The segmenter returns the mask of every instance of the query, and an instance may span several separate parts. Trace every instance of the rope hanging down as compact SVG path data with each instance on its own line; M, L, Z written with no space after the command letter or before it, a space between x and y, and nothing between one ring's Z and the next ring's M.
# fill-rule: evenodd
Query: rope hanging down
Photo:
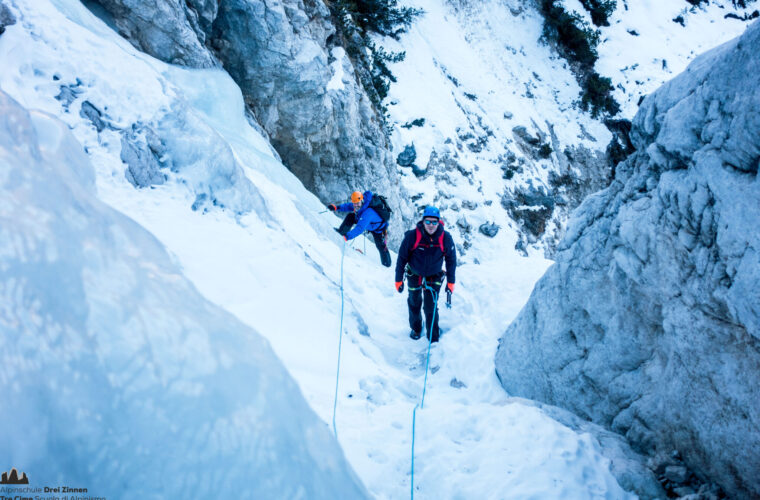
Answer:
M341 303L340 323L339 334L338 356L337 361L336 378L334 402L332 420L332 424L335 435L337 439L336 418L336 410L337 406L338 390L340 366L342 339L344 308L344 294L343 279L344 261L346 242L344 241L342 248L340 281Z
M411 499L413 500L414 496L414 452L415 444L416 412L418 408L421 409L424 407L424 402L428 372L430 354L430 350L432 342L433 325L435 324L435 317L437 310L438 295L432 287L428 286L426 280L423 279L423 285L426 290L429 290L433 298L434 306L430 328L430 333L428 337L428 343L426 365L421 402L414 407L413 412L412 439L411 464Z

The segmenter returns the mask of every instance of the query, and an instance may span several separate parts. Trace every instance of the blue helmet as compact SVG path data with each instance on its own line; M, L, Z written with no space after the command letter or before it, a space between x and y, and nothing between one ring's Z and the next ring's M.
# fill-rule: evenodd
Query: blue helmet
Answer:
M427 218L429 217L433 218L440 219L440 213L439 209L433 206L427 206L424 211L423 216L423 218Z

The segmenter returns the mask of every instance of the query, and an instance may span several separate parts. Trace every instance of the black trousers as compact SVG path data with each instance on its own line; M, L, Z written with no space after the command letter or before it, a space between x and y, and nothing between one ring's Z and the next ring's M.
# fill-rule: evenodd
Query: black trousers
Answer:
M422 324L421 309L424 300L425 326L425 334L431 341L436 342L439 340L439 329L438 322L440 310L435 306L442 284L443 274L438 274L427 277L422 277L411 273L407 273L407 287L409 292L407 301L409 313L409 323L412 330L418 333L422 333ZM425 284L435 292L435 297L432 291L423 285ZM431 323L432 325L432 337L431 334Z
M375 245L379 252L382 265L386 267L390 267L392 262L391 256L387 246L387 231L384 230L380 232L371 232ZM345 218L337 230L342 235L346 235L357 222L356 215L354 212L350 212Z

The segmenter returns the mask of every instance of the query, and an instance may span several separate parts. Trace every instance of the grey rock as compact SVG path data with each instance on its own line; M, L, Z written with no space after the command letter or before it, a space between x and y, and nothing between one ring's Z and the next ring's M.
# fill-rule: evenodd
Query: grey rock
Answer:
M168 177L160 170L165 166L160 160L160 155L155 147L156 139L152 140L154 145L152 148L147 137L156 135L151 128L138 124L122 132L121 142L122 148L120 155L121 159L127 166L125 173L127 179L134 187L143 188L163 184Z
M550 158L553 151L557 149L557 144L553 149L547 140L547 135L541 131L534 122L534 126L537 131L537 135L535 136L528 132L526 126L517 126L512 129L516 144L522 153L535 161L545 160Z
M458 161L458 157L456 152L444 147L441 151L433 149L431 153L426 169L426 173L435 173L435 178L437 182L443 182L452 186L456 186L459 181L454 173L457 172L463 176L471 186L474 184L472 172L467 169Z
M98 108L88 101L84 101L81 106L80 112L80 116L89 120L95 127L98 132L102 132L107 126L106 120L104 121L102 112Z
M479 231L486 236L493 238L498 232L500 228L497 224L493 223L484 223L479 226Z
M517 126L513 127L512 131L515 137L520 140L524 143L529 144L535 146L540 144L541 140L537 137L530 134L525 126Z
M677 449L686 467L698 476L720 485L732 498L760 497L760 308L760 231L760 184L756 181L760 148L760 90L756 83L760 68L760 23L756 22L739 38L696 58L687 70L647 98L634 119L631 138L637 151L619 165L610 187L586 199L574 214L553 265L538 282L526 306L505 332L496 356L497 374L508 393L559 405L624 436L642 453L667 455Z
M478 126L467 130L458 128L457 131L459 141L458 144L464 144L468 150L474 153L481 153L487 145L490 136L492 136L492 131L485 129L481 122L483 120L477 115L478 122Z
M10 10L5 4L0 2L0 36L4 33L7 27L16 24L16 18Z
M167 62L183 66L203 68L219 66L204 44L205 32L200 28L198 12L208 16L215 10L216 2L168 0L158 0L151 2L144 2L140 0L94 0L110 13L119 33L141 50Z
M73 102L75 101L82 91L78 89L78 85L61 85L59 94L55 96L56 100L60 101L65 109L68 109Z
M689 477L689 473L687 468L683 466L667 466L665 469L664 476L667 480L677 484L684 484L688 481Z
M425 178L429 172L431 172L430 168L426 169L421 169L418 165L414 164L410 167L412 167L412 171L415 176L419 178Z
M456 378L452 378L450 382L450 386L458 389L463 388L467 388L467 385L463 382L460 381Z
M413 144L405 146L403 151L399 154L396 161L399 166L406 167L411 167L417 157L416 150Z
M514 192L505 192L501 199L501 205L509 214L511 218L520 224L520 228L528 241L534 243L543 235L549 222L553 215L556 203L556 195L548 192L542 187L536 188L529 186L514 189Z
M472 229L472 225L469 222L466 217L462 216L457 219L456 224L457 227L460 228L460 231L463 235L471 233Z
M523 257L528 257L528 251L527 253L526 243L523 238L519 238L515 245L515 250L519 252Z

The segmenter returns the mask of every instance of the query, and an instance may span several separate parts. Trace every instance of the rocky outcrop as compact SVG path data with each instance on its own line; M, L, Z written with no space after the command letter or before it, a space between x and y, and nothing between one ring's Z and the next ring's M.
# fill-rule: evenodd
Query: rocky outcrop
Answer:
M505 389L511 394L559 405L625 436L639 450L663 458L678 452L686 466L700 478L716 482L734 498L760 497L760 231L756 225L760 219L760 87L756 84L760 68L760 23L756 22L739 38L696 59L687 70L645 100L633 123L631 138L637 151L619 166L610 187L587 199L576 211L553 265L535 288L526 306L504 334L496 358L497 373Z
M215 0L196 0L192 1L168 0L157 0L153 2L144 2L140 0L93 0L104 7L112 17L113 23L121 35L132 42L137 48L162 60L174 64L192 67L213 67L218 65L214 58L206 48L204 44L206 37L204 29L210 28L210 23L218 7Z
M329 11L321 1L292 0L284 2L260 1L256 2L228 1L221 2L212 37L212 43L227 70L241 87L248 103L267 132L286 166L292 170L307 187L323 199L343 199L348 192L362 188L369 188L389 194L394 206L399 206L398 191L395 187L396 171L379 121L368 99L354 76L353 66L341 47L329 47L328 39L334 34Z
M0 36L4 33L7 27L12 25L16 23L15 17L5 4L0 3Z
M411 214L405 198L398 188L397 174L380 120L355 75L353 65L343 49L334 45L335 31L328 9L321 0L220 0L138 2L133 0L96 0L108 11L121 34L142 50L166 62L194 67L223 66L242 89L246 103L266 132L285 165L313 192L324 200L344 199L350 191L369 189L386 194L397 215Z

